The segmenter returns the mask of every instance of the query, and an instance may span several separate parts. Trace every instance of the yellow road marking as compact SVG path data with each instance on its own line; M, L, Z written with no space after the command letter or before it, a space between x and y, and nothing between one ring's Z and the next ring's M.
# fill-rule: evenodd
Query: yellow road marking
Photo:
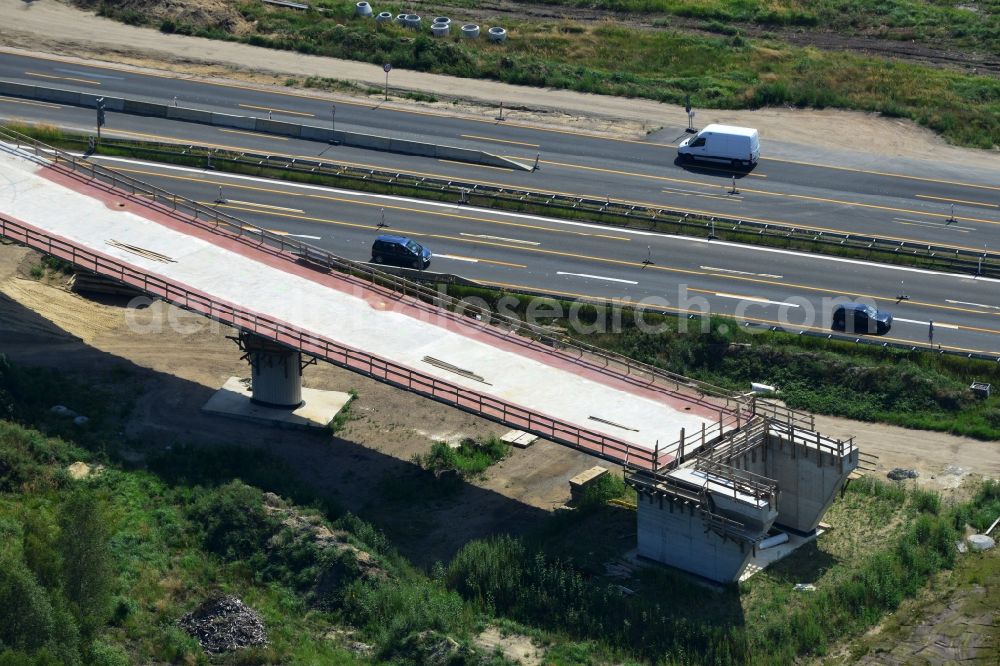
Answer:
M245 135L263 138L275 139L284 141L288 141L288 138L268 134L228 129L216 128L221 132Z
M228 202L268 209L278 210L299 213L303 213L304 210L285 207L263 204L255 202L242 201L229 199ZM211 205L210 203L205 205Z
M186 78L175 73L159 73L147 71L137 72L129 68L104 64L87 63L82 66L98 69L128 73L133 75L182 80L202 85L246 90L263 94L270 94L321 102L329 102L330 98L300 92L279 90L267 90L246 84L217 81L210 82ZM878 171L762 156L761 161L769 161L820 168L942 184L964 187L1000 191L1000 186L996 186ZM638 144L656 148L676 148L675 144L658 144L643 140L625 139L581 131L576 129L564 130L518 123L505 120L504 125L536 131L580 136L614 142ZM492 124L498 123L495 119L478 118L448 114L384 107L387 111L445 118ZM372 101L357 101L334 98L337 103L354 106L372 108ZM78 64L71 60L49 55L32 54L32 58L57 62ZM13 52L9 49L0 47L0 52Z
M740 215L740 220L789 226L803 231L843 234L861 234L857 231L799 224L785 221ZM108 134L143 137L179 144L197 143L201 140L172 137L120 130L109 130ZM650 209L658 209L664 207L664 203L656 203L614 198L609 198L611 202L629 205L643 206ZM711 216L725 216L731 213L678 207L671 204L672 209L679 212ZM537 191L543 195L551 194L598 199L605 198L601 195L574 193L555 190ZM201 144L208 147L241 152L254 150L246 147L219 144ZM466 178L467 182L506 188L513 187L508 183ZM342 165L371 169L386 169L386 166L352 162L337 162ZM411 171L410 175L444 179L450 179L454 177L430 172ZM290 154L275 152L271 156L299 159L317 160L316 156ZM944 248L980 252L982 248L970 246L949 244L940 244ZM879 236L886 240L900 242L925 243L925 241L911 238L890 236ZM677 180L679 182L707 185L697 181ZM146 172L152 175L164 176L157 172Z
M677 268L653 264L647 265L639 261L622 260L548 249L462 237L457 237L414 230L393 229L404 235L441 239L531 253L577 259L599 263L686 275L709 276L726 280L799 289L810 293L870 299L877 301L893 303L897 302L897 297L842 291L752 277L729 275L721 275L716 272ZM325 218L293 215L221 204L219 207L325 224L372 230L372 225L347 222ZM934 309L980 314L984 314L981 310L910 300L906 304ZM962 327L966 330L996 334L1000 334L1000 330L971 327ZM1000 317L1000 312L994 315Z
M11 103L16 103L26 105L36 106L55 109L61 109L63 106L44 102L17 99L4 96L0 96L0 102Z
M381 202L360 201L348 198L248 185L226 181L225 188L253 191L337 202L361 206L414 213L497 225L536 230L559 234L566 234L574 236L590 236L629 242L632 238L599 233L591 233L559 228L554 228L518 222L511 222L467 215L388 204ZM190 176L184 176L173 174L165 174L160 172L116 167L120 172L161 177L166 179L217 185L220 181Z
M101 83L97 81L79 78L50 75L34 72L26 71L25 74L36 77L51 79L72 81L101 86Z
M245 108L279 113L284 114L311 117L315 117L315 114L311 113L295 111L270 107L245 104L240 103L239 106Z
M540 147L540 144L536 144L524 142L500 139L468 134L462 134L461 137L487 141L518 145L535 148Z
M908 209L850 201L796 194L775 192L745 188L740 191L783 197L860 207L925 216L951 218L950 214L919 211ZM970 217L957 216L953 219L991 224L1000 224L1000 220L992 220Z
M943 225L932 223L924 223L913 221L907 221L896 218L895 223L907 226L915 226L923 228L934 227L947 228L947 225ZM965 233L967 234L975 230L968 228L960 228L950 227L950 230L960 233Z
M544 291L550 294L582 299L599 304L606 303L618 304L643 309L642 305L630 299L616 298L607 298L573 292L560 291L545 287ZM540 288L508 283L485 280L479 280L480 283L492 286L529 292L539 292ZM940 348L961 352L994 355L998 353L994 350L984 350L946 345L939 345ZM652 309L670 311L681 314L705 314L700 310L658 305ZM785 326L782 322L744 315L740 319L750 322L781 327ZM885 340L909 345L918 344L911 340L883 336L879 336L878 340ZM797 328L824 333L830 332L825 328L813 326L797 325Z
M527 265L487 259L476 257L469 257L458 255L447 254L447 256L441 256L446 259L450 258L458 260L463 260L472 261L480 263L486 263L517 268L526 268Z
M997 204L993 204L984 202L956 199L926 195L917 194L916 197L926 199L943 201L955 203L959 203L995 208L1000 208Z
M768 157L761 160L764 160L827 169L874 175L918 181L972 188L992 190L1000 191L1000 186L994 186L933 178L894 173L831 165L784 159Z
M567 168L613 174L662 181L699 184L706 186L711 185L703 182L675 178L666 176L662 176L597 167L558 162L546 160L540 160L541 164L560 166ZM725 184L719 183L718 186L721 187ZM757 177L767 177L761 175Z
M506 171L511 171L511 168L486 165L470 163L471 162L463 162L454 160L442 159L438 159L439 162L458 164L464 166L470 166L478 168L483 168Z
M705 198L709 198L719 200L738 203L742 201L742 197L734 196L728 196L708 194L693 192L686 192L667 190L661 190L664 194L676 196L693 196Z

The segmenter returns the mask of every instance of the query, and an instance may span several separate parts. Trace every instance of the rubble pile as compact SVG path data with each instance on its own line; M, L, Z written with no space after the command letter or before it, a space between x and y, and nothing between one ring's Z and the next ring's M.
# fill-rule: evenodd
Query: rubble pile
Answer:
M179 620L179 624L188 634L197 639L206 653L215 654L255 646L265 645L267 641L265 627L259 614L236 597L225 595L218 595L209 598L195 609L185 615Z

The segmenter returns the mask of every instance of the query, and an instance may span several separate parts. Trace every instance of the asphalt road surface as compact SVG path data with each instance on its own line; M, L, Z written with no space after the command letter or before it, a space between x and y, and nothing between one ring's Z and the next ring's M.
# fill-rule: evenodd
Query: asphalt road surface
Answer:
M119 69L4 54L0 56L0 79L159 102L223 112L273 118L340 129L482 149L531 163L538 157L541 170L530 173L369 151L194 124L108 113L107 134L150 140L175 140L288 155L323 156L337 161L473 181L627 201L713 215L857 233L979 251L1000 248L1000 161L993 171L927 161L879 159L845 137L843 153L765 141L762 161L753 171L734 173L726 168L682 166L676 163L674 145L684 135L683 128L666 128L640 140L606 138L564 130L534 128L505 122L458 118L433 111L402 110L364 100L329 102L304 92L257 88L233 82L206 83L182 78L141 74ZM93 130L94 110L0 97L0 116ZM735 174L738 194L730 194Z
M746 325L778 326L789 331L830 332L832 307L840 301L865 302L893 312L895 320L890 333L877 339L889 342L927 344L931 320L934 324L933 342L943 349L1000 355L1000 281L668 235L389 196L102 157L101 162L139 179L220 209L261 227L298 238L354 260L370 260L372 240L380 233L404 234L427 245L435 254L430 271L458 274L487 284L581 298L617 299L667 311L709 312L738 318ZM217 203L221 185L223 203Z

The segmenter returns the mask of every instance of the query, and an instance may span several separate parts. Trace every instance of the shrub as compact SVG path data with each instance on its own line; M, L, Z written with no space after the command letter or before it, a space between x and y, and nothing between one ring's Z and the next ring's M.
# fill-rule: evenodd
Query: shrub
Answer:
M190 510L190 518L201 526L204 546L209 550L229 560L243 560L255 555L260 556L260 552L266 542L276 531L278 523L263 510L263 492L236 480L216 489L206 490Z
M454 470L460 472L463 476L470 477L480 475L490 466L506 457L510 452L510 446L496 437L491 437L484 440L464 439L457 450L442 442L434 443L429 454L415 457L415 461L424 468L438 473L447 470Z
M941 504L940 495L936 492L917 489L913 491L913 504L915 509L919 512L924 513L928 513L936 515L940 512Z
M626 493L626 486L622 477L617 474L609 472L603 475L586 487L578 503L579 508L585 510L600 508L610 500L624 497Z
M48 596L30 571L19 561L10 557L0 559L0 646L18 650L34 651L46 645L53 636L55 627L53 608Z
M85 486L75 488L61 504L59 515L59 545L63 566L63 591L84 634L89 635L104 625L110 615L112 587L114 580L110 550L110 541L114 531L114 523L108 502L93 489Z

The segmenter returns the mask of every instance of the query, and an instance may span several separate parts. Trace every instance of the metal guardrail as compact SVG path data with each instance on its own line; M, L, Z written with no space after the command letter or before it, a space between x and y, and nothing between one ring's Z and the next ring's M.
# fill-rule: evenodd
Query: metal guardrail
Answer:
M796 428L795 424L767 419L768 432L779 436L793 443L798 444L841 459L852 454L858 450L853 437L846 440L837 440L822 436L817 432Z
M696 457L692 469L706 473L705 485L712 483L726 487L731 489L733 498L738 500L738 495L748 496L759 502L764 501L773 507L777 504L778 482L766 477L722 463L700 457Z
M0 235L101 275L107 276L185 309L204 315L227 325L253 333L363 375L409 390L489 419L531 432L573 448L639 469L652 469L654 464L652 452L615 438L592 432L532 410L511 404L410 369L368 353L348 347L274 319L218 301L206 295L108 258L63 240L58 239L0 215Z
M1000 252L980 251L951 246L889 239L870 235L814 229L789 224L771 223L693 213L621 200L580 197L558 193L482 184L475 182L413 175L402 172L350 166L331 161L284 157L246 151L227 151L191 144L160 144L154 146L181 146L193 156L204 157L210 169L213 162L227 162L238 165L322 175L450 194L460 203L469 203L469 197L482 196L519 205L529 205L575 212L585 212L619 220L624 225L640 220L651 226L668 224L709 237L725 231L787 241L797 241L887 255L916 257L943 270L951 270L987 277L1000 277ZM105 140L105 144L135 147L133 142ZM163 151L176 155L175 151Z
M720 406L681 392L682 388L706 396L722 400L726 410L748 409L749 405L741 394L664 370L611 351L562 337L555 337L549 330L512 317L508 317L440 293L416 282L376 269L364 263L348 260L323 249L273 233L215 208L166 191L155 186L52 147L7 128L0 127L0 139L20 147L29 147L37 159L43 163L69 167L70 171L104 181L112 187L126 190L135 196L142 196L144 204L157 207L172 215L188 215L196 220L208 221L218 228L222 227L241 238L253 237L279 251L293 254L303 261L331 270L357 277L404 296L411 296L448 310L459 309L484 327L501 328L504 335L519 334L540 342L556 353L568 353L573 360L586 362L596 369L609 371L627 378L633 383L655 388L718 411Z
M735 422L737 429L752 405L743 396L712 385L683 377L599 348L556 338L545 329L468 304L404 279L340 257L319 248L272 233L214 209L53 148L5 128L0 128L0 138L14 144L22 156L26 145L36 161L117 190L129 192L143 204L187 223L205 221L264 251L269 250L290 261L296 259L366 281L371 286L389 289L396 295L412 297L458 317L452 310L461 306L476 316L463 321L487 327L505 337L518 333L544 345L547 352L559 354L571 351L570 358L600 372L611 371L618 379L673 395L719 412L718 437ZM291 346L341 366L407 388L489 418L507 423L637 469L657 469L661 448L652 451L568 424L476 393L255 314L215 302L205 296L70 244L40 235L32 236L32 229L8 220L0 220L2 235L135 287L182 307ZM677 450L683 443L681 439L663 451ZM724 402L725 406L704 400L706 395Z

